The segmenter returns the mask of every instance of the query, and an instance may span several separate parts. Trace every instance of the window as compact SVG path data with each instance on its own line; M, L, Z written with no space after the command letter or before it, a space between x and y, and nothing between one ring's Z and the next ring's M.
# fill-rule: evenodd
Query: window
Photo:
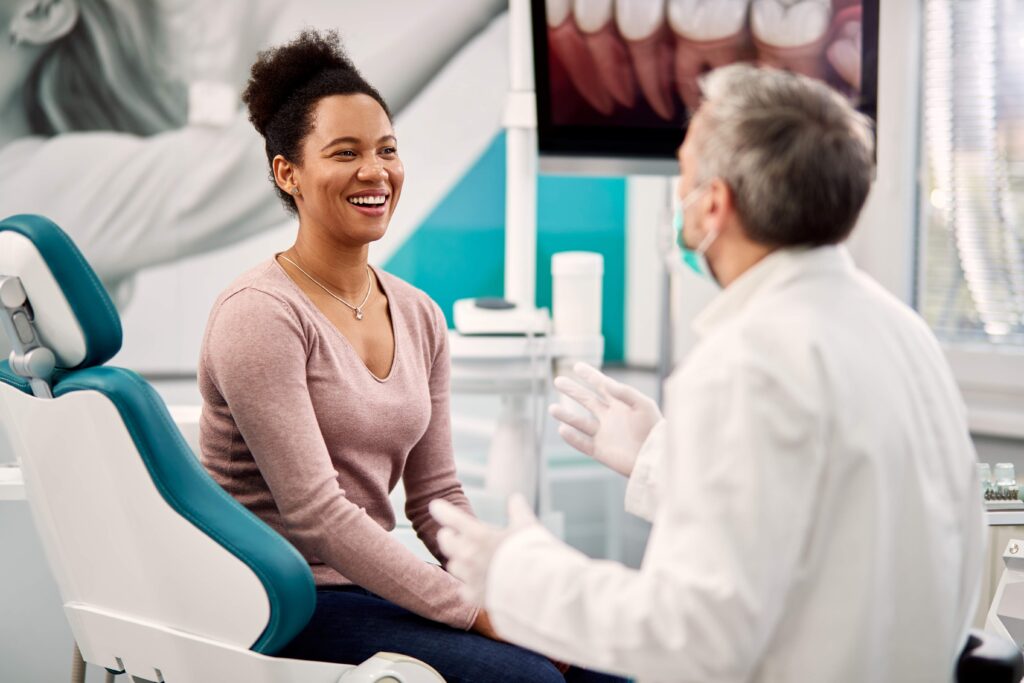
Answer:
M920 311L947 347L1024 354L1024 0L926 0L924 7L923 167L917 300Z

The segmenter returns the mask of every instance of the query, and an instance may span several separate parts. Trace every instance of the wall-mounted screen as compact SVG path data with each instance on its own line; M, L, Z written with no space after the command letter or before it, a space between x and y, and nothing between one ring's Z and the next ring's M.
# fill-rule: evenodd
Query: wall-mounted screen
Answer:
M532 0L532 11L539 142L541 155L661 159L672 159L685 131L687 119L699 104L698 76L716 67L735 62L750 62L784 68L824 80L872 118L875 114L877 67L878 0Z

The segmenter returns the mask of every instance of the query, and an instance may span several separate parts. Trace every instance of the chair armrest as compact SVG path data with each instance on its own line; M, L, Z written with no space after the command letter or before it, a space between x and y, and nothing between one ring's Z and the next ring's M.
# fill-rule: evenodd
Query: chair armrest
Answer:
M440 674L428 665L418 660L408 656L385 652L380 652L353 669L344 673L339 679L338 683L445 683Z

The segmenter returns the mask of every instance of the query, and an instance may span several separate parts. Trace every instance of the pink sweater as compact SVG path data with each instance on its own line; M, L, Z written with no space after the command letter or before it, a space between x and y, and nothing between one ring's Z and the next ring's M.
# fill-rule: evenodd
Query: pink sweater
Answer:
M343 336L272 259L239 277L216 301L208 321L199 364L199 385L204 401L200 427L201 460L214 479L244 505L294 544L308 561L318 586L354 583L424 617L464 629L471 627L478 610L458 595L459 581L436 565L422 562L388 533L396 524L388 494L402 478L407 494L406 513L418 535L436 558L443 559L436 542L437 524L426 510L430 500L441 497L468 511L470 507L455 473L450 432L448 331L440 309L424 293L392 275L375 270L388 299L395 336L395 358L388 378L376 378Z

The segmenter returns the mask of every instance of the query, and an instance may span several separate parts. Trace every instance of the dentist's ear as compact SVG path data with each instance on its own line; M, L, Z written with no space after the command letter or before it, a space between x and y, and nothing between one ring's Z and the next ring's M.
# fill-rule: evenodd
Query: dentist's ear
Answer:
M711 230L720 234L727 225L729 217L735 212L735 199L732 190L724 180L716 177L709 181L706 195L703 199L706 210L702 217L702 224L706 230Z
M8 30L12 44L46 45L67 35L78 22L80 9L78 0L24 0L19 6L9 24Z

